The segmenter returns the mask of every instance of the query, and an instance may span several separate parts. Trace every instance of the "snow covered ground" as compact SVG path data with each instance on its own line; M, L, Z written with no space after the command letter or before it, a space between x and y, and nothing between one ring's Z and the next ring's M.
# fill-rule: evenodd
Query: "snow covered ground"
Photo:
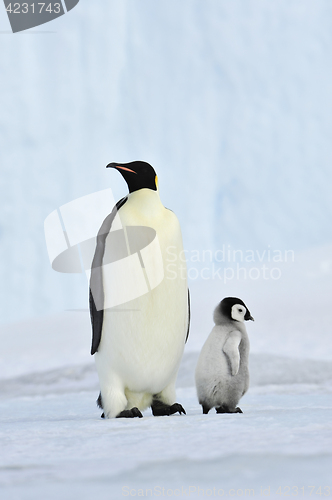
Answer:
M2 499L61 499L120 498L130 490L130 496L149 495L145 490L152 488L155 496L165 488L164 496L203 497L203 489L206 496L215 488L216 495L231 496L250 496L245 490L254 490L254 496L262 496L261 487L272 498L280 498L277 492L280 486L283 494L298 492L298 496L310 497L311 486L315 486L313 498L320 497L315 493L319 487L327 494L331 476L332 387L324 384L268 385L253 387L241 402L244 415L202 415L192 387L178 388L178 399L186 409L188 415L156 418L146 411L143 419L106 421L99 418L100 411L93 405L97 391L74 389L53 392L49 382L49 393L29 395L13 394L0 398L1 442L0 489ZM174 491L183 488L185 492Z
M330 314L331 280L320 260L321 248L301 256L290 268L284 268L280 281L233 281L226 285L217 280L191 282L193 312L191 333L179 373L177 396L188 415L154 418L147 409L143 419L103 421L95 402L98 392L98 381L93 361L90 355L90 328L88 311L69 311L62 314L26 322L6 325L1 328L0 379L0 498L6 500L42 499L55 500L103 498L178 496L185 498L248 496L279 498L286 496L318 498L328 496L332 464L332 356ZM247 325L252 348L250 359L251 387L240 403L244 415L202 414L196 398L194 386L194 370L199 350L209 332L213 307L227 292L244 298L256 321Z

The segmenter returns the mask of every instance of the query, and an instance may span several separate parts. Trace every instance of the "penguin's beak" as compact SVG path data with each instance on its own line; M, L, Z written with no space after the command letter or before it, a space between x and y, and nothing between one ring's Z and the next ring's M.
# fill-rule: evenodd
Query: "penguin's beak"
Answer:
M137 174L135 171L123 166L113 162L107 165L106 168L114 168L121 171L121 170L126 171Z
M249 311L247 309L244 319L246 321L250 320L254 321L254 319L251 315Z

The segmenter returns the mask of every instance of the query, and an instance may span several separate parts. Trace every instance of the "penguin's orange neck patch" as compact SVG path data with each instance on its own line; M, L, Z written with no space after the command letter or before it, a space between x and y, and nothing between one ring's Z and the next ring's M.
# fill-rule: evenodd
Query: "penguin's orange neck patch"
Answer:
M158 178L156 174L155 180L155 184L157 189L158 189Z

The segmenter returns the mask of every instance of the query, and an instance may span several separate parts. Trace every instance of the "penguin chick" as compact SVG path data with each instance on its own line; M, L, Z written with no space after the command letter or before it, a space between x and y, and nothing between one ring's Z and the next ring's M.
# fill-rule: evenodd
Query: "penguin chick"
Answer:
M135 161L128 163L111 163L106 166L117 170L127 183L129 195L118 202L111 213L104 221L98 234L96 250L92 264L90 284L90 309L93 335L91 352L94 356L100 383L100 394L97 401L98 406L103 409L102 418L141 418L143 410L151 405L153 416L169 415L186 412L180 404L176 402L175 383L185 344L188 339L190 314L186 272L182 272L184 267L181 257L183 248L180 224L174 213L164 207L160 199L156 171L147 162ZM126 258L121 260L122 265L116 275L108 274L109 265L116 259L112 257L114 239L113 225L116 217L120 219L123 229L123 246ZM129 236L144 228L157 235L154 241L159 250L147 250L146 233L139 233L144 235L144 246L138 246L138 240ZM175 279L167 279L168 248L176 255ZM114 296L114 289L126 292L130 299L113 307L110 297ZM144 283L144 290L137 296L132 296L131 285L126 283L129 274L133 275L132 283ZM152 286L156 277L162 275L158 286ZM137 266L127 264L128 260Z
M222 300L215 309L213 317L215 324L201 351L197 365L195 375L197 394L199 402L202 406L203 413L207 414L211 408L215 407L217 413L243 413L237 405L241 397L247 392L249 385L248 359L249 353L249 341L244 321L250 320L254 321L249 310L240 298L228 297Z

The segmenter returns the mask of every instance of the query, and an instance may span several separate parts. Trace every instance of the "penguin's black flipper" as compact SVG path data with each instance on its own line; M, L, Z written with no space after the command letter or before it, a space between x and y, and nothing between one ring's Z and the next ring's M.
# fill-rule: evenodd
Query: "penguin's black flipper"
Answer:
M98 397L96 401L98 407L102 409L103 409L103 405L102 400L101 392L100 392Z
M95 304L92 294L91 287L89 293L89 299L90 315L92 327L92 338L91 355L95 354L98 349L99 343L100 343L102 327L103 323L103 318L104 310L97 310Z
M186 336L185 343L187 342L189 336L190 322L191 317L190 302L190 296L189 287L188 289L188 321L187 332Z
M104 299L104 295L102 275L102 266L105 249L105 244L106 238L111 229L113 221L119 209L124 205L128 198L126 197L118 201L110 214L105 218L97 236L97 245L92 263L91 272L89 296L90 314L92 326L92 337L91 356L97 352L101 338L101 337L103 323L104 309L97 310L96 304L103 304Z
M190 306L190 296L189 287L188 289L188 321L187 332L186 336L185 343L187 342L189 336L190 322L191 317ZM173 211L167 208L167 210L168 210L174 213Z

